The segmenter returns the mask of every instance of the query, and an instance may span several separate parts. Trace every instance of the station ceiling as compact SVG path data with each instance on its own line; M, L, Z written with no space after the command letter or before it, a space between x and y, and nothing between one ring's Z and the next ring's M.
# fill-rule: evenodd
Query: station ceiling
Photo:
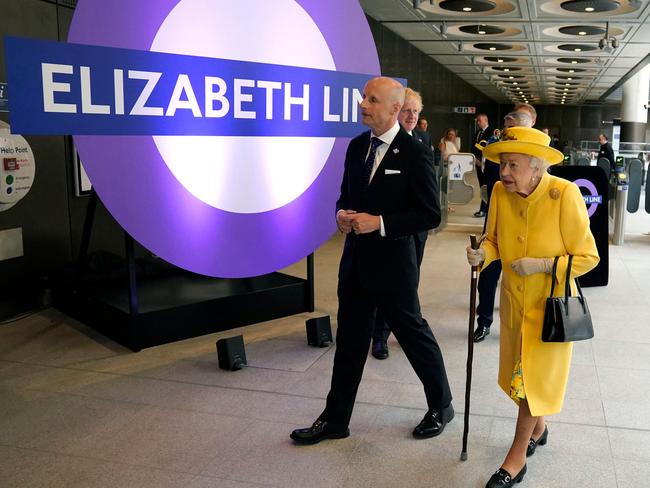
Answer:
M534 104L589 104L620 100L621 90L611 89L622 78L650 61L650 0L394 0L360 0L363 9L369 15L497 102L527 101Z

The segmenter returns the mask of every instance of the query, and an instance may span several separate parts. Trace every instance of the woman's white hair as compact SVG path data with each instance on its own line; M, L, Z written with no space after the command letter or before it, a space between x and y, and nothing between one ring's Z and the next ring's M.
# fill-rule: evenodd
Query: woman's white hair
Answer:
M531 168L539 168L541 172L545 172L551 165L549 162L542 158L540 158L533 156L529 156L529 163Z

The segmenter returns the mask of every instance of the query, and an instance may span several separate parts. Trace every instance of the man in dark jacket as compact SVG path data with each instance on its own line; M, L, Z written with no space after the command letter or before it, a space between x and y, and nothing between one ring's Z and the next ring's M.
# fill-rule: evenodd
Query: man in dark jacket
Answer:
M490 139L494 133L494 129L489 127L488 118L486 114L479 114L476 118L477 129L475 133L471 147L471 151L475 158L476 171L480 186L482 187L487 184L484 172L483 164L482 151L475 146L482 141L486 141ZM474 213L474 216L478 218L485 217L487 208L487 201L482 200L478 211Z
M600 148L597 159L603 158L607 159L610 163L610 167L612 172L616 172L615 163L615 159L613 149L607 138L604 134L599 134L599 140Z
M380 77L369 80L364 89L364 98L361 104L362 120L371 130L353 139L347 150L340 196L336 206L337 226L346 236L339 272L338 295L339 303L336 345L331 385L324 410L311 427L294 430L290 436L298 444L313 444L326 439L349 437L349 424L368 352L376 308L382 311L409 361L423 384L429 411L411 433L418 439L438 436L454 416L450 390L441 351L430 328L421 315L417 289L419 276L413 235L435 227L440 223L440 212L430 150L400 128L397 118L404 102L404 86L390 78Z

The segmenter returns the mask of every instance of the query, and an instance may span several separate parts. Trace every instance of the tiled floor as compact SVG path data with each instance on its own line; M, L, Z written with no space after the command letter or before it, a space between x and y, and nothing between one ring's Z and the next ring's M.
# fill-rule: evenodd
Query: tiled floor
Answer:
M352 437L309 447L294 447L287 436L292 429L310 424L321 410L329 385L333 350L307 347L304 331L305 314L243 328L250 366L239 372L223 372L217 366L213 335L131 353L56 311L51 309L0 328L0 487L201 487L240 488L264 486L289 487L426 487L481 488L502 460L512 438L516 408L496 387L498 330L475 348L469 461L460 462L470 271L463 257L468 235L457 232L440 232L428 240L421 286L422 308L443 348L458 415L439 439L418 441L411 438L410 431L426 410L422 390L396 342L390 342L391 356L386 362L369 358L351 425ZM650 487L650 241L650 222L637 220L623 247L610 246L610 286L585 289L596 326L596 339L576 344L570 386L562 414L549 418L550 440L530 461L523 487L642 488ZM317 311L335 317L337 265L341 250L341 237L335 237L316 253ZM305 272L302 262L289 270L297 275Z

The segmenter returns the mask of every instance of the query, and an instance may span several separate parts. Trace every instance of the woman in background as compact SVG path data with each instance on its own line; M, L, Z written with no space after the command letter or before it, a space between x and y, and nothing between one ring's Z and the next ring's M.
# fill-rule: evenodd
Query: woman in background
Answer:
M446 162L450 154L454 154L459 152L459 148L457 147L456 142L457 134L455 129L449 128L446 132L444 136L440 141L439 148L442 154L442 160Z

